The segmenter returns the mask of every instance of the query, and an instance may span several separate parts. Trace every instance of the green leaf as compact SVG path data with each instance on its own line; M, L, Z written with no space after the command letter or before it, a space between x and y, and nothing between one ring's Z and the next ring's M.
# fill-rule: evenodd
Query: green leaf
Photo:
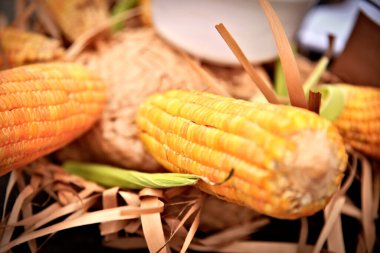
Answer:
M123 169L101 164L79 163L81 162L68 161L63 164L64 171L83 177L84 179L92 181L107 187L113 187L117 186L123 188L129 189L156 188L169 188L196 184L201 177L193 174L169 173L147 173Z
M139 1L137 0L118 0L111 10L111 15L114 16L115 16L125 11L133 8L137 6ZM115 32L119 31L119 30L123 29L124 25L123 22L118 22L120 23L116 23L112 28L112 31Z
M318 87L318 91L321 92L322 96L322 101L320 111L320 115L324 118L329 119L327 120L333 121L338 117L343 110L345 103L345 96L343 92L339 87L340 86L328 85L323 85Z
M323 56L318 62L316 66L305 82L303 88L307 98L310 90L321 92L322 96L321 106L320 111L320 115L328 120L333 121L340 115L344 108L345 102L345 97L343 92L338 86L330 85L325 85L317 86L318 81L326 69L329 63L329 59L327 56ZM275 90L278 95L285 96L287 95L287 90L286 83L283 70L282 69L281 62L277 59L275 67L275 73L274 80Z
M283 70L281 63L279 59L277 59L275 64L274 83L274 88L276 92L279 96L282 96L287 97L288 95L285 76Z
M316 66L311 73L308 78L305 82L303 86L305 88L303 88L306 95L307 98L310 90L315 88L318 82L318 81L327 68L327 67L329 63L329 58L325 56L323 56L318 62Z

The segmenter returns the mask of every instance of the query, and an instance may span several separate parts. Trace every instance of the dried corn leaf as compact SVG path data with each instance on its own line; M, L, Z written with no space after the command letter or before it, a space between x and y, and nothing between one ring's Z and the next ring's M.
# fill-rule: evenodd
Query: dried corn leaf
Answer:
M248 216L247 220L238 220L225 226L220 230L211 229L205 238L197 238L196 229L198 222L202 225L203 219L199 220L200 210L205 195L194 189L184 188L171 188L165 191L150 189L145 189L139 192L126 191L114 188L107 191L91 182L86 181L76 176L67 174L60 168L54 165L43 163L31 165L27 170L33 179L25 184L25 189L37 187L36 192L49 189L56 194L67 189L57 185L65 184L75 186L72 190L78 193L69 200L72 202L62 205L56 202L46 207L40 212L33 215L9 224L8 226L24 226L28 227L25 232L8 243L0 245L1 253L21 243L71 227L95 223L99 223L103 235L114 235L105 241L103 245L123 249L139 249L148 247L144 240L154 240L154 236L144 234L140 217L147 214L154 214L156 223L148 222L156 225L160 216L165 239L164 244L155 242L155 248L162 249L167 245L166 250L173 249L178 251L188 249L201 252L297 252L309 252L313 251L313 246L306 244L307 231L307 223L304 222L299 243L261 242L246 238L267 225L269 220L267 218L253 215ZM333 207L314 250L325 252L321 247L333 232L334 225L344 207L355 208L348 200L342 206L342 196L332 203ZM236 211L224 208L224 204L231 205L218 200L219 204L207 201L208 197L203 205L217 205L226 217L233 216L241 207L236 206ZM109 194L111 202L110 209L99 209L98 200ZM142 208L141 204L144 199L152 199L154 203L163 203L153 208ZM115 195L121 196L125 203L118 202L115 208ZM30 203L31 199L24 196L22 205ZM121 230L127 231L127 237L115 233ZM21 209L17 203L13 212L20 213ZM64 221L58 221L59 217L67 217ZM148 225L150 231L158 232ZM202 212L208 212L207 208L202 208ZM19 185L19 177L15 177ZM40 179L42 183L38 183Z
M145 188L138 193L127 191L123 191L118 188L113 188L105 190L76 176L67 174L57 166L42 161L32 164L26 171L31 175L31 180L18 197L8 220L1 224L5 227L5 234L1 236L0 252L4 252L20 244L69 228L88 224L99 223L103 235L112 235L105 238L108 244L113 245L114 242L125 242L125 239L119 237L117 232L121 230L141 236L145 236L149 245L155 249L160 249L167 245L171 247L165 240L162 233L160 241L155 241L158 227L162 226L161 231L167 231L160 219L160 215L164 210L165 203L159 200L164 197L163 191ZM42 190L52 194L59 195L63 192L67 192L68 188L77 194L68 195L67 203L61 203L56 202L46 207L38 213L25 213L28 217L18 220L21 207L30 204L32 199L27 197ZM187 236L187 242L185 246L190 243L199 221L201 201L205 196L197 191L196 194L184 195L194 199L188 203L191 209L197 211L195 222ZM18 226L22 226L26 229L24 233L14 238L12 237L13 229ZM23 184L19 177L14 176L9 185L8 190L16 183ZM179 198L184 189L171 192L172 199ZM116 195L120 195L125 201L125 205L121 205L116 200ZM100 198L103 198L103 209L95 209ZM170 198L164 201L172 201ZM62 217L67 217L60 221Z
M330 234L332 229L333 229L335 223L340 217L341 210L345 202L345 198L343 197L338 197L331 208L329 212L329 215L327 219L315 246L312 252L315 253L321 252L323 245Z
M361 176L362 182L361 187L362 187L361 191L362 211L362 219L364 238L366 248L368 252L372 252L375 244L376 237L376 230L374 221L373 206L373 196L372 173L372 168L369 162L366 158L362 157L362 171Z
M267 0L258 0L263 10L272 30L281 62L284 70L287 88L291 104L295 106L303 108L307 108L307 103L305 95L302 88L301 78L295 58L293 54L292 49L288 40L284 29L277 15Z
M24 1L17 1L16 4L16 18L13 22L13 26L23 30L27 29L29 19L31 16L35 11L38 5L37 6L37 1L31 1L30 4L28 4Z
M270 84L267 83L265 79L262 79L258 73L251 64L239 46L235 40L223 24L219 24L215 26L218 31L229 47L251 78L255 84L256 84L267 100L269 102L274 104L278 104L280 103Z
M145 214L141 215L141 219L142 227L147 243L148 249L149 247L150 252L154 252L165 253L169 252L167 248L161 246L165 245L165 238L162 225L161 218L159 213L153 213L151 214ZM141 203L141 207L150 208L156 207L163 206L163 203L156 197L152 196L150 197L144 197Z
M105 236L105 241L108 241L113 240L117 238L117 232L122 229L117 226L121 224L119 223L124 223L125 221L121 222L115 221L109 221L111 222L107 222L101 223L100 227L101 231L101 234ZM119 188L118 187L114 187L104 191L102 195L102 203L103 209L109 209L114 208L118 206L117 199L117 194L119 190ZM112 230L110 231L112 232L108 231L106 234L105 230Z
M327 239L328 250L334 252L339 252L343 253L345 252L345 248L343 236L342 226L342 222L340 217L338 217L334 223L331 230L330 234ZM329 203L326 207L324 211L325 219L328 220L332 210L334 207L335 202L334 201Z
M63 1L49 0L41 0L41 1L51 15L51 16L61 28L66 37L71 41L73 41L84 33L88 30L106 21L108 17L108 8L107 4L105 0L95 0L91 1L85 0L67 0Z

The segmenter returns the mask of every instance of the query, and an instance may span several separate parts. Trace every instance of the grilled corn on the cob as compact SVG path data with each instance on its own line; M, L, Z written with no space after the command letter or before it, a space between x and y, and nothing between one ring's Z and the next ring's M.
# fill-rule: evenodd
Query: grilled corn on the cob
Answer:
M64 53L64 49L60 46L60 42L57 40L49 38L37 33L29 32L14 28L9 27L0 29L0 45L2 56L6 59L0 60L0 68L5 65L6 62L10 67L15 66L19 66L28 63L32 63L48 61L54 60L62 57Z
M63 146L90 128L100 115L105 103L105 87L101 79L93 74L84 67L78 64L60 63L49 63L24 66L0 72L0 175L4 174L10 170L24 165Z
M191 173L204 176L214 181L222 181L233 168L234 174L232 178L220 186L214 186L203 183L198 184L201 189L227 200L247 206L270 216L291 219L312 214L324 207L329 199L339 186L346 166L347 157L343 141L336 128L328 121L311 112L302 109L281 105L262 104L222 97L208 93L174 90L166 93L154 95L141 105L137 118L141 138L147 149L164 167L173 172Z
M354 148L363 153L380 160L380 88L349 85L345 84L339 84L333 86L342 91L345 97L345 103L341 114L332 122L337 126L345 141L347 143Z

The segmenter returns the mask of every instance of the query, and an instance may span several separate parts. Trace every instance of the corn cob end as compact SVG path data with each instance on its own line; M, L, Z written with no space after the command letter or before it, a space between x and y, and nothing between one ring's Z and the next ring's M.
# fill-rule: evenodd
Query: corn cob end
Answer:
M293 201L291 211L298 217L297 213L308 214L312 214L326 205L331 196L337 191L345 169L347 161L347 157L342 140L338 145L330 140L327 135L321 132L304 131L290 138L290 140L296 143L297 149L292 155L286 158L284 163L283 170L285 175L289 181L290 187L286 195ZM320 201L321 207L313 206L312 202L318 204Z

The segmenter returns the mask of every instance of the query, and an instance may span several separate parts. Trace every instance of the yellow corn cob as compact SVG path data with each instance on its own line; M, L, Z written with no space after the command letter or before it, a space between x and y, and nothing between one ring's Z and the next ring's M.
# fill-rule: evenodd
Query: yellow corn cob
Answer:
M214 186L204 183L198 183L201 189L224 199L250 207L262 213L279 218L291 219L312 214L324 207L331 196L338 189L346 165L347 157L342 139L337 130L330 122L309 111L289 106L253 103L222 97L208 93L174 90L166 93L154 95L141 105L137 118L141 138L147 149L164 167L173 172L191 173L204 176L213 181L222 181L234 168L234 176L221 186Z
M81 35L88 30L91 29L105 21L107 18L107 3L103 0L95 0L91 1L87 0L67 0L63 1L51 0L42 0L43 4L47 7L47 9L52 16L60 27L65 35L70 41L74 41L77 37Z
M49 64L37 64L20 67L0 72L0 176L13 169L24 165L63 146L87 130L101 114L105 101L105 87L101 79L95 76L84 67L78 64L60 63L51 63Z
M367 155L380 159L380 88L348 85L340 84L333 86L342 90L345 96L346 100L343 111L334 122L334 123L338 128L345 140L349 145Z
M0 66L0 68L6 63L10 66L18 66L23 64L36 62L49 61L60 58L63 55L64 51L62 47L60 47L60 42L57 40L48 38L40 34L29 32L24 31L16 28L7 27L0 30L0 46L2 53L3 57L5 57Z

